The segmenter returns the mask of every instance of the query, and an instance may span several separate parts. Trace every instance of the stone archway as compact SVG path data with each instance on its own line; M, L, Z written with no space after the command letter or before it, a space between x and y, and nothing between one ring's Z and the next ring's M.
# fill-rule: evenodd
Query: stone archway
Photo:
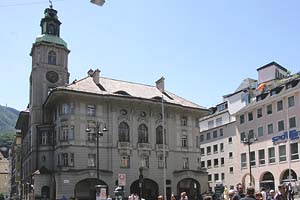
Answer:
M200 184L200 183L194 179L190 178L185 178L178 182L177 187L177 194L180 198L180 193L182 192L186 192L189 200L197 200L201 193Z
M244 188L246 188L251 185L250 184L251 181L253 187L255 187L256 183L255 182L255 178L254 178L252 173L251 178L252 180L250 181L250 173L246 173L242 178L242 184Z
M268 191L272 189L275 189L274 177L272 173L268 171L264 173L263 173L261 177L259 185L261 186L259 187L263 187Z
M90 179L86 179L79 181L80 182L76 183L74 193L75 198L79 200L95 200L96 198L96 190L95 186L98 185L106 185L107 190L105 191L109 191L108 188L108 186L104 181L96 179L97 178L88 178Z
M150 179L145 178L143 181L142 193L142 197L147 200L156 200L159 192L159 188L157 183L154 181ZM130 187L130 194L135 194L140 195L139 180L137 180L133 182Z
M280 181L280 183L287 182L289 182L289 169L287 169L283 171L282 172L279 179ZM297 175L293 169L291 169L291 181L297 181Z

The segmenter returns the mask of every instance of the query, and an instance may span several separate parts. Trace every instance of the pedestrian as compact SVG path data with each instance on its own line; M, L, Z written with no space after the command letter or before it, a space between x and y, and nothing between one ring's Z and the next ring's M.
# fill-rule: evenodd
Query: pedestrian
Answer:
M107 197L107 200L112 200L112 199L109 194Z
M237 191L234 196L233 199L234 200L238 200L246 196L244 193L244 189L242 184L240 183L238 183L236 187Z
M164 199L162 195L159 195L157 198L157 200L163 200Z
M258 200L263 200L263 196L261 192L260 193L259 191L255 193L255 199Z
M180 200L188 200L188 198L186 194L186 192L182 192L181 195L181 196Z
M286 187L284 183L282 185L281 183L278 187L278 191L276 195L275 196L275 200L287 200Z
M294 189L291 183L291 181L288 185L288 194L289 200L294 200Z
M175 195L174 197L174 193L172 193L171 196L170 200L171 199L172 200L176 200Z
M269 194L267 200L275 200L275 192L272 188L269 192Z
M243 200L255 200L256 199L254 195L255 194L255 190L253 186L248 186L246 192L246 196L240 199Z
M223 199L225 200L228 200L228 189L226 184L224 187L223 195Z
M264 187L261 187L260 191L262 195L263 199L263 200L267 200L267 194Z
M229 190L228 193L228 200L233 200L234 194L235 196L235 191L233 190Z

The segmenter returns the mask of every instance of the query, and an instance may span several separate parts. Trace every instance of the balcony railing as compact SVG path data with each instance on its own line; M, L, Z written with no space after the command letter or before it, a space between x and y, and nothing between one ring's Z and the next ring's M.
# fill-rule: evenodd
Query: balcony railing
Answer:
M128 142L118 142L118 149L132 149L132 145Z
M152 145L148 143L138 143L138 149L143 150L151 150L152 149Z
M156 144L156 151L164 151L162 150L168 151L169 149L168 145L164 144Z

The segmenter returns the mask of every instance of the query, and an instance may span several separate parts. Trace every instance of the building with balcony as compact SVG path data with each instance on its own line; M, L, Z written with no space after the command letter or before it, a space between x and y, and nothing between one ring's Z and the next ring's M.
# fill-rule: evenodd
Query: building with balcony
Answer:
M30 77L30 95L28 108L19 115L16 128L21 130L22 144L22 165L21 181L22 199L40 198L49 199L75 198L80 199L95 199L96 192L95 185L105 185L109 194L114 197L113 190L117 187L119 174L126 174L125 196L135 193L140 194L147 200L156 199L157 195L163 193L165 184L168 197L172 193L179 195L181 191L186 191L191 199L195 199L202 193L207 191L207 172L200 167L200 150L196 146L196 138L199 132L198 122L200 118L208 114L208 110L164 89L164 78L159 79L154 86L112 79L101 76L100 70L89 70L87 75L80 79L69 83L68 58L69 50L66 43L60 36L60 22L57 16L57 11L50 7L45 10L41 23L42 34L37 37L31 49L32 63L32 69ZM166 179L164 184L164 168L166 168ZM109 131L101 132L105 128Z

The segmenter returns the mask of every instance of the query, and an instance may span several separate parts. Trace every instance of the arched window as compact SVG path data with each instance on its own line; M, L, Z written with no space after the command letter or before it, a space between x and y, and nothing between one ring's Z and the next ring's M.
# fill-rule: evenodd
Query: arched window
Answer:
M45 199L49 199L50 197L50 188L47 186L43 186L41 190L42 198Z
M162 126L158 126L156 129L156 144L163 144L163 135ZM166 131L164 134L165 137L164 138L164 144L166 144Z
M129 127L127 123L125 122L121 122L123 123L120 123L118 128L119 136L119 142L129 142Z
M48 54L48 64L56 65L56 53L54 51L50 51Z
M141 124L138 128L138 143L148 143L148 129L146 125L145 124Z

